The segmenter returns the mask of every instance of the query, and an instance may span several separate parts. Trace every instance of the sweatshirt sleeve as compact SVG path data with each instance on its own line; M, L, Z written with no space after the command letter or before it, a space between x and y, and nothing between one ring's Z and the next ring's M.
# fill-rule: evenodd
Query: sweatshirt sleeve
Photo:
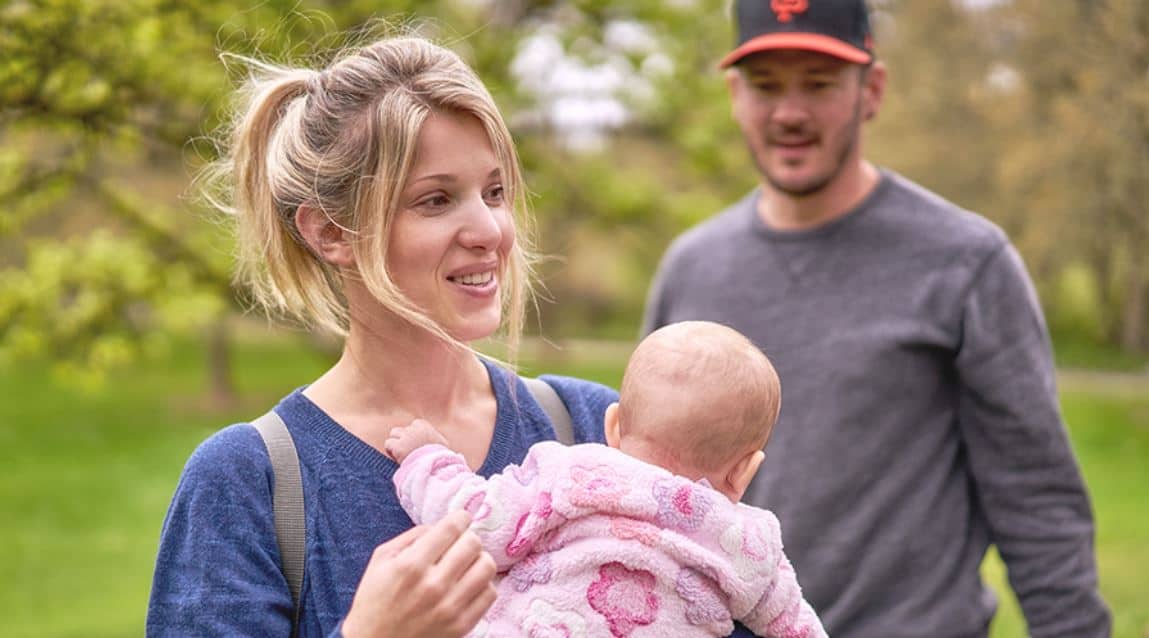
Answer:
M494 559L500 572L506 570L528 554L536 541L556 524L561 517L552 516L551 499L553 472L540 470L554 465L541 460L550 456L548 447L563 447L555 442L533 445L521 466L512 465L502 472L485 479L471 471L462 456L440 445L430 445L419 448L406 458L394 476L394 481L400 502L416 524L434 523L452 510L465 509L473 515L472 531L478 535L484 548Z
M200 445L187 462L163 525L147 616L147 635L246 636L289 636L294 602L281 569L272 509L270 464L265 449L254 428L240 424L221 431Z
M960 381L959 426L979 500L1033 637L1038 638L1057 636L1104 637L1110 632L1110 615L1099 594L1093 543L1094 527L1089 498L1060 415L1049 338L1037 297L1019 255L1007 242L988 258L967 294L962 313L962 340L956 361Z

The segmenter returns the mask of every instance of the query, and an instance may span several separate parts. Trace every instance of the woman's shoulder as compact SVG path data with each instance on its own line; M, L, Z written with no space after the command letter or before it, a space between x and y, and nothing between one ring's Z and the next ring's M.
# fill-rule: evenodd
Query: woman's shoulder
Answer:
M618 400L618 394L616 390L600 383L561 375L542 375L540 378L554 388L568 410L576 434L575 439L580 442L594 442L601 443L605 441L603 434L603 421L607 407Z
M585 409L601 416L609 405L618 400L618 393L615 389L600 383L583 379L567 376L546 374L539 377L554 388L572 414L576 411Z
M608 405L618 399L618 394L616 390L603 384L593 381L567 376L546 374L539 377L550 384L565 401L588 402L596 403L604 402Z
M247 484L251 485L252 480L270 476L270 462L266 447L256 429L249 423L235 423L214 433L198 445L186 462L181 479L181 487L191 484L201 488L213 484L234 486Z

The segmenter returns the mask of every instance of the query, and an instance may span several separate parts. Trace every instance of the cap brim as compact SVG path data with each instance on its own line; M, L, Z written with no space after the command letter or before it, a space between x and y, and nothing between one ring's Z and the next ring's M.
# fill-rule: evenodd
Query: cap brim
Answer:
M723 58L719 65L724 70L749 55L764 51L790 49L806 50L830 55L857 64L867 64L873 59L871 54L835 38L819 34L801 33L773 33L756 37L746 42Z

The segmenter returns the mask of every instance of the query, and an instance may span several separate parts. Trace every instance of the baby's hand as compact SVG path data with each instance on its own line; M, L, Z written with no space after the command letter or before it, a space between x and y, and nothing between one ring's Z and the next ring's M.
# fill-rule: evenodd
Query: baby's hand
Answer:
M398 463L402 463L405 458L416 449L424 445L435 444L447 446L447 441L428 421L421 419L415 419L410 423L404 426L395 426L390 432L384 446L385 453Z

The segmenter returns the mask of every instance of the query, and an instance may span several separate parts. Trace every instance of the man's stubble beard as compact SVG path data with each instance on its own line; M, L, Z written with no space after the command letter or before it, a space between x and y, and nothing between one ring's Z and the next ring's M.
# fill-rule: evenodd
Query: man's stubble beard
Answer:
M759 173L764 177L774 190L793 198L804 198L817 194L833 182L842 171L848 158L857 146L862 122L862 100L860 95L855 103L854 113L852 119L847 126L849 132L847 140L837 155L835 163L827 174L821 177L815 176L813 180L809 183L795 187L787 187L772 176L765 163L761 162L751 147L751 155L755 162Z

